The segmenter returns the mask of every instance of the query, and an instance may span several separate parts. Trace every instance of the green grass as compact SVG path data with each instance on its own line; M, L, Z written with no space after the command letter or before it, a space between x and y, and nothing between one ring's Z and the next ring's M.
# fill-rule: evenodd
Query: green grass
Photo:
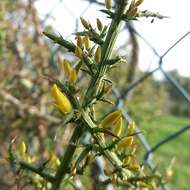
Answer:
M175 139L162 146L158 149L157 150L154 155L154 163L156 163L159 169L163 172L167 167L169 164L172 158L175 157L176 161L173 167L173 170L174 174L171 180L170 179L169 187L173 190L189 190L190 186L190 130L187 130L187 131L179 136ZM169 116L159 116L147 122L140 123L139 126L149 141L150 145L154 145L164 138L187 125L190 124L190 119L181 117Z

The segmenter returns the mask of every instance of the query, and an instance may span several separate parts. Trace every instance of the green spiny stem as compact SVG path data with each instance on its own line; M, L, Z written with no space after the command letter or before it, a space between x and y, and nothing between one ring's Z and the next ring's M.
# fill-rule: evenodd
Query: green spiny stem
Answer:
M63 39L62 36L59 36L59 37L53 34L47 32L43 32L43 34L52 40L56 43L66 48L70 51L73 52L75 51L75 45L72 43L68 41Z
M92 129L97 127L93 122L89 116L85 111L81 109L81 114L82 120L79 124L75 129L71 138L68 146L61 162L61 164L55 176L55 180L53 184L52 190L58 190L64 177L68 170L68 168L76 149L76 145L78 141L78 140L81 136L83 131L82 124L86 125L87 127ZM116 154L110 151L105 149L106 147L104 140L100 134L93 134L94 139L101 149L101 153L108 159L113 166L115 168L120 171L121 171L123 177L128 178L128 177L132 177L133 175L130 171L124 168L122 168L122 163L121 161Z
M67 147L62 160L61 159L61 164L58 169L55 176L55 180L52 187L52 190L58 190L60 187L62 180L65 176L68 170L69 165L71 162L77 146L76 146L78 141L82 134L83 130L82 126L79 124L75 129L69 142L69 145Z
M102 51L101 61L99 64L99 68L97 72L95 77L91 80L88 88L86 93L84 101L90 96L91 90L95 86L96 86L97 81L102 79L104 76L107 70L107 64L106 66L107 61L111 56L115 42L119 33L119 30L121 21L121 17L125 10L126 9L128 0L120 0L114 17L109 28L108 33L106 37L105 42L103 46ZM97 88L99 88L98 86ZM84 103L83 105L85 105Z
M128 17L128 15L127 14L123 14L121 17L122 20L126 22L129 22L131 20L137 20L138 17L151 17L161 19L168 18L170 17L162 15L157 12L153 12L145 10L146 11L138 11L134 17ZM115 14L114 12L107 10L99 10L102 12L108 15L109 15L110 18L114 18Z
M87 91L87 98L89 94L89 93L94 86L97 82L100 79L105 75L107 66L105 65L106 61L110 58L116 38L119 32L119 28L121 20L121 16L125 10L127 5L128 0L120 0L118 4L118 8L116 12L117 13L112 22L107 35L104 46L103 46L101 62L99 68L98 72L97 72L95 77L91 80L89 87ZM75 129L71 138L68 146L61 162L61 164L56 173L55 178L56 178L54 183L53 184L52 190L58 190L65 175L69 164L70 164L73 156L76 149L76 146L75 146L83 131L82 127L80 125L75 128ZM95 134L94 137L96 141L102 149L102 154L106 156L106 157L112 164L116 169L118 169L122 170L122 172L123 176L127 177L132 176L130 171L122 168L121 169L122 163L115 153L111 152L108 150L103 150L106 146L104 141L99 134ZM84 110L80 110L82 115L82 118L88 126L88 127L92 128L96 127L89 116L88 115ZM72 47L68 46L71 51L73 51Z
M48 181L52 183L54 182L55 178L55 177L51 175L47 172L43 170L42 169L42 168L37 167L27 163L28 162L22 161L19 162L21 169L24 169L29 170L39 175Z
M62 38L64 37L60 36L57 36L53 34L47 32L43 32L43 34L49 38L55 42L53 43L56 43L66 48L67 48L68 51L75 53L75 50L76 46L72 43ZM89 58L83 51L83 60L86 65L91 73L91 75L93 75L93 71L91 67L92 64L94 64L92 60L91 58L90 60L90 56Z
M101 60L100 67L103 67L101 66L106 64L105 63L110 57L113 51L113 48L115 44L115 42L119 33L120 25L121 21L121 17L125 10L127 5L127 0L120 0L119 4L118 2L118 7L115 13L115 15L113 19L109 28L108 33L106 37L105 42L103 46L102 52L102 56Z
M99 35L100 34L96 34L96 36L90 33L90 40L97 44L99 44L101 47L104 43L104 42ZM89 34L89 32L87 31L83 32L78 32L74 34L78 35L85 36L85 34Z
M122 162L115 153L107 149L106 150L106 145L104 140L100 134L96 133L91 135L93 135L93 137L101 150L101 152L110 162L114 168L121 171L123 177L127 179L129 177L133 177L133 173L128 170L124 168L122 168ZM81 109L82 120L83 118L84 125L86 125L92 129L96 128L97 127L93 122L86 112L82 110Z
M20 161L19 163L20 167L20 169L25 170L27 170L35 173L39 175L40 176L53 184L54 183L56 178L47 171L46 171L44 166L44 169L41 167L36 166L32 164L28 163L24 161ZM81 172L80 167L78 171L77 169L77 174L82 174L82 170ZM67 168L67 173L70 174L71 169L69 168Z
M92 90L97 83L97 81L101 80L104 76L107 70L107 64L106 66L107 61L111 56L116 39L119 32L120 25L121 21L121 17L125 10L126 9L128 0L120 0L118 4L118 8L117 8L115 16L112 21L110 26L108 32L105 42L103 46L102 53L101 61L99 65L99 69L97 72L95 77L91 80L88 88L86 94L84 101L88 100L90 95L91 95ZM106 145L100 134L93 134L94 139L95 139L98 144L102 149L102 153L112 164L115 168L120 170L124 177L129 178L127 177L132 176L132 173L128 170L121 167L122 163L120 159L118 158L116 154L108 150L104 150L106 146ZM89 127L94 128L96 127L89 116L84 111L82 114L84 121ZM99 85L96 87L99 88ZM85 105L85 103L82 104Z
M150 180L151 179L155 178L159 180L161 180L161 177L158 175L149 175L151 176L146 176L140 177L138 176L129 178L128 181L132 182L141 181L145 181L145 182Z

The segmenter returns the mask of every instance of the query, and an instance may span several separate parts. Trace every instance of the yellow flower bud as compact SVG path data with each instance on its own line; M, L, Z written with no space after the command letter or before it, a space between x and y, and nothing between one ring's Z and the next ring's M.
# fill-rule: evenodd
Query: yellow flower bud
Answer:
M77 42L77 46L80 46L78 47L83 48L83 41L81 36L77 35L76 38Z
M20 146L19 151L19 155L22 159L25 155L26 153L26 145L24 141L23 141Z
M69 76L69 82L72 84L76 82L77 78L77 74L75 69L72 69Z
M133 137L129 136L130 137L125 137L122 139L121 140L120 142L119 140L118 147L119 148L126 148L132 145L133 143Z
M95 53L95 59L96 63L99 63L101 59L101 47L98 47Z
M90 26L89 22L87 21L82 17L80 17L81 22L84 27L88 30Z
M135 127L136 129L135 122L133 122L129 124L128 127L127 132L128 130L128 135L132 135L130 134L134 133Z
M122 131L123 121L122 117L120 117L120 119L116 122L115 126L114 131L117 136L120 136Z
M74 176L75 176L77 171L76 167L74 168L73 168L71 173L73 177Z
M72 111L72 106L69 100L64 93L61 92L59 88L58 88L56 84L54 84L52 88L52 96L53 96L55 100L55 104L58 109L64 113L67 113Z
M100 19L97 18L96 23L97 21L97 26L99 31L102 31L103 27L102 23L101 23Z
M105 0L105 5L108 10L112 8L112 0Z
M55 162L58 167L61 163L59 159L60 158L56 158Z
M30 156L28 156L30 155L26 156L26 162L31 163L32 163L32 160Z
M68 60L64 60L63 65L64 72L68 75L66 76L69 76L71 72L72 68L69 61Z
M83 58L83 54L82 49L78 46L76 46L75 50L75 54L78 58L82 59Z
M61 163L58 157L57 157L55 153L50 153L50 158L48 164L48 166L54 168L60 165Z
M112 126L113 125L121 118L122 114L120 110L116 111L111 113L102 120L101 125L102 128L107 128Z
M26 156L26 161L29 163L35 162L36 159L34 159L36 158L29 155Z
M133 156L130 163L130 166L129 166L131 170L135 170L133 171L138 172L141 168L137 161Z
M91 48L91 44L90 40L89 35L86 34L84 38L84 41L86 49L89 50Z

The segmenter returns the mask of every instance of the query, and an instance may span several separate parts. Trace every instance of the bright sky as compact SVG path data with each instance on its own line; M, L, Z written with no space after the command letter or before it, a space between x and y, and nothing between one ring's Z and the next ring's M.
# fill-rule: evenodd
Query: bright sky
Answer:
M190 10L189 12L190 4L190 0L182 0L178 1L170 0L144 0L144 2L141 6L141 10L148 10L158 12L162 14L170 17L171 18L160 20L156 20L151 24L151 19L142 19L137 22L135 22L135 26L138 32L150 42L157 50L161 54L165 52L172 44L184 34L190 30ZM68 37L69 34L73 33L76 27L76 19L82 14L85 19L89 20L92 24L95 23L97 17L104 21L107 24L110 20L106 20L103 13L99 12L100 9L101 8L93 4L90 8L88 2L81 0L62 0L62 3L58 4L59 0L39 0L35 3L41 17L43 18L45 14L54 9L53 13L53 17L48 20L48 23L54 27L57 32L61 33L64 37ZM190 76L190 34L164 58L164 68L168 70L177 69L179 73L186 76ZM141 69L146 70L151 63L155 68L157 61L150 50L141 40L140 42L140 60L139 64ZM82 29L80 24L78 29ZM123 35L122 38L126 36Z

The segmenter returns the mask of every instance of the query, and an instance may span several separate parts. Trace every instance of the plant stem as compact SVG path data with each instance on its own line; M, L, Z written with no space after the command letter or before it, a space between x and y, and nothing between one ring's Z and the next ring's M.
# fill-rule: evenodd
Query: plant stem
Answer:
M82 134L83 130L83 129L80 124L75 128L75 129L69 142L69 145L68 145L60 165L57 171L55 176L55 180L52 187L52 190L58 190L61 184L62 180L67 172L68 170L69 165L71 162L73 156L76 149L76 146L78 141Z
M107 70L107 66L106 63L107 61L111 56L115 42L119 33L120 25L121 21L121 17L125 10L126 9L128 0L121 0L118 2L118 6L115 13L115 17L113 19L109 28L108 33L106 37L105 42L102 49L102 54L101 61L99 64L99 68L95 76L90 82L89 86L86 93L85 99L87 99L90 95L91 89L95 87L93 86L96 86L97 81L104 77L105 74ZM99 88L98 86L97 88Z
M124 168L122 168L122 162L114 152L105 149L106 147L106 145L103 138L102 137L99 133L94 133L96 134L92 134L93 137L98 145L99 145L101 153L105 156L116 170L120 170L120 173L121 171L123 177L127 178L129 177L133 177L133 174L128 169ZM86 112L82 110L81 109L81 113L84 124L92 129L97 127L93 122Z
M104 45L103 45L101 61L99 65L99 68L95 76L91 80L85 96L84 101L87 99L90 94L91 90L96 86L97 81L101 79L105 74L107 70L107 67L106 62L110 57L113 51L113 49L117 36L119 32L121 17L125 10L127 5L128 0L120 0L118 3L118 7L117 7L115 16L112 21L110 26L108 32ZM76 149L76 144L78 140L82 134L82 128L79 124L75 129L69 143L60 166L55 176L56 179L53 185L52 190L58 190L61 184L61 182L65 175L69 164L71 163L72 159L73 156ZM117 156L117 155L107 150L103 151L103 148L102 150L102 154L106 156L107 158L112 164L116 169L120 169L122 163L118 157ZM82 118L84 123L84 124L88 125L88 127L92 128L96 127L89 116L88 115L85 111L81 109ZM105 144L103 140L99 134L95 134L94 137L99 146L104 148ZM129 175L129 171L124 170L127 175L128 177ZM99 88L99 85L96 87ZM72 52L72 47L71 50Z
M52 183L54 182L55 178L55 177L51 175L47 172L42 170L41 168L34 166L31 165L24 161L21 161L19 162L21 169L26 169L31 171L39 175L48 181Z

